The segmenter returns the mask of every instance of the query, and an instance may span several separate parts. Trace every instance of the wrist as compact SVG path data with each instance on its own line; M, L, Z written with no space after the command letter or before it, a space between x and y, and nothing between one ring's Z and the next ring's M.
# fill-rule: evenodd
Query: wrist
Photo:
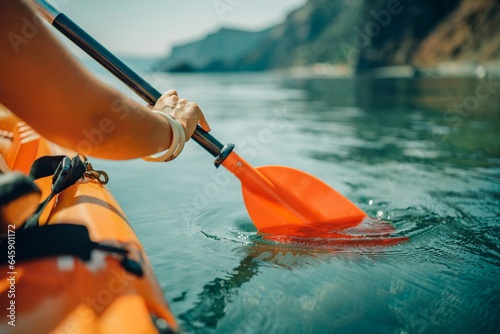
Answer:
M184 147L185 143L185 131L184 127L181 123L165 112L161 111L153 110L153 113L159 114L163 118L167 120L170 127L171 133L171 140L170 145L166 151L161 154L156 156L152 155L141 158L146 161L153 162L167 162L175 159L182 151Z

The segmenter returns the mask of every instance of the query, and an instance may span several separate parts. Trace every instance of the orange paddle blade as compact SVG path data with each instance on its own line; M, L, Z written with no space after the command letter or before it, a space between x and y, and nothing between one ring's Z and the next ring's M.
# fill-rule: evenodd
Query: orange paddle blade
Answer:
M357 226L367 215L360 209L346 198L325 183L310 174L288 167L270 166L254 168L233 151L222 164L239 178L242 184L244 201L250 216L258 230L264 233L291 235L304 234L299 232L304 229L314 229L314 226L323 225L334 226L336 230ZM311 234L307 233L312 237L322 237L319 235Z

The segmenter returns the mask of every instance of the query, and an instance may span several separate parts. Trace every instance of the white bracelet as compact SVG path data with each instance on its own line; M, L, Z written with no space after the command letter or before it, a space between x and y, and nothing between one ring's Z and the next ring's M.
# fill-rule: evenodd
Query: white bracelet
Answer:
M162 154L158 156L150 155L151 156L142 157L143 160L150 162L167 162L175 159L182 151L184 147L185 143L185 133L184 129L180 123L171 116L165 112L156 110L153 110L153 112L161 115L168 121L172 131L172 142L168 150Z
M172 124L177 127L179 134L179 142L170 160L172 160L179 156L183 149L185 144L185 132L183 127L180 123L180 122L170 116L170 118L173 122L172 121L171 126Z

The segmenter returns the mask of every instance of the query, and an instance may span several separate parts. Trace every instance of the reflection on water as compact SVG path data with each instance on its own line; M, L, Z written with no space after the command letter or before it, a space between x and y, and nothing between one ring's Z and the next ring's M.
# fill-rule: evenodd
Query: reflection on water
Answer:
M349 148L349 155L371 164L405 160L424 162L429 159L430 164L469 167L483 167L498 166L499 162L500 145L497 140L500 127L498 112L498 102L500 98L500 80L468 78L470 79L419 79L415 80L401 79L371 80L366 79L350 80L309 80L287 83L306 90L306 98L315 105L314 111L319 114L317 120L324 122L339 122L350 126L355 141ZM335 153L315 156L320 159L346 159L341 153ZM308 129L319 134L330 129L321 127L320 129ZM332 106L336 106L339 110L332 110Z
M271 266L284 272L278 277L280 288L297 289L301 282L300 277L292 272L296 270L306 269L312 266L318 266L323 262L331 263L333 252L348 254L349 258L364 256L375 260L379 251L373 248L361 248L354 245L344 245L329 249L324 247L320 249L310 244L274 245L264 241L258 236L247 236L252 240L252 244L243 248L246 255L235 268L222 277L218 277L203 286L203 290L197 295L197 301L193 307L179 316L188 331L203 331L209 328L215 329L220 321L225 317L227 308L238 295L239 289L246 283L259 274L261 266ZM258 306L259 310L248 310L255 313L260 317L264 316L268 308L273 306L274 300L259 300ZM239 331L247 330L251 331L255 324L248 321L241 321L238 326ZM276 290L268 291L268 298L276 298ZM184 295L173 302L183 301ZM246 318L242 313L240 321ZM233 319L240 317L232 314ZM278 327L287 326L282 324ZM214 238L218 237L208 236Z
M391 222L399 236L409 237L411 241L388 247L344 247L333 249L274 243L258 236L245 210L238 182L213 169L211 157L195 145L188 145L181 158L170 164L158 166L137 161L124 163L98 162L111 174L111 187L143 242L174 312L187 332L254 333L398 332L496 332L500 323L500 221L500 112L500 79L480 78L357 79L291 78L268 74L222 75L156 75L160 90L175 87L180 94L198 102L204 109L216 137L224 142L235 142L239 153L256 166L266 164L287 165L307 171L331 185L372 216ZM281 117L284 127L270 131L270 117Z

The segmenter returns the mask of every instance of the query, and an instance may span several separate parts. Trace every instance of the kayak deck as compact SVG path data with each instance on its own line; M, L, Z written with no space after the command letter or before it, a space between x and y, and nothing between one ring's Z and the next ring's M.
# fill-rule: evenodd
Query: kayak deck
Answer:
M93 250L89 261L70 256L54 256L15 262L13 266L4 265L0 267L0 308L7 313L7 321L0 322L0 332L17 333L37 332L42 333L140 333L157 333L163 327L175 332L179 328L168 306L141 244L120 207L107 188L95 180L83 178L53 198L40 218L40 225L73 224L86 226L92 241L126 246L138 259L143 272L142 277L126 270L119 257L101 250ZM4 158L11 171L20 171L27 174L33 161L40 156L65 154L71 156L76 155L47 141L13 116L0 109L0 131L12 133L12 146ZM42 192L42 201L51 191L51 176L35 181ZM18 225L12 235L15 250L15 235L20 233Z

